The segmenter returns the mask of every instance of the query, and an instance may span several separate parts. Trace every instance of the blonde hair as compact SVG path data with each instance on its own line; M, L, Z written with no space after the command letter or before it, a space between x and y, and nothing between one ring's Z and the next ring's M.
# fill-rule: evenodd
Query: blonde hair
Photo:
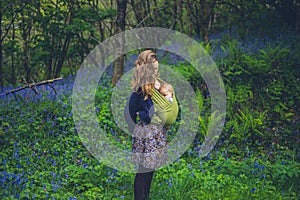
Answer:
M135 62L135 68L133 73L132 90L136 92L141 88L143 93L145 97L144 100L148 99L148 96L151 95L151 92L154 87L155 82L156 78L155 72L154 65L153 63L157 60L156 58L156 54L151 50L147 50L140 53L136 61Z

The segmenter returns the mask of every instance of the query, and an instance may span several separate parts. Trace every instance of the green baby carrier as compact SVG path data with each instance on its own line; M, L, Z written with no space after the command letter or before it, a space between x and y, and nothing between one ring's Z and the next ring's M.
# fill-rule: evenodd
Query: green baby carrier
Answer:
M176 120L178 113L178 103L174 92L173 99L173 101L171 102L166 99L165 98L158 90L154 88L151 93L151 97L153 101L155 113L151 121L151 123L155 123L160 124L167 126L169 126L173 124ZM164 83L164 81L160 79L158 79L160 83Z

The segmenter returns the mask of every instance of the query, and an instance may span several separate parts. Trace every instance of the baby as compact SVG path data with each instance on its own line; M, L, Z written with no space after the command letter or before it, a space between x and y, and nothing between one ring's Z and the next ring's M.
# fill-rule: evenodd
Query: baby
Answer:
M171 85L167 83L163 83L160 88L159 91L169 102L173 102L173 93L174 93L173 89Z
M164 83L160 85L159 91L164 97L164 98L170 102L173 102L173 89L171 85L167 83ZM138 111L140 112L135 113L140 116L141 115L148 115L143 111Z

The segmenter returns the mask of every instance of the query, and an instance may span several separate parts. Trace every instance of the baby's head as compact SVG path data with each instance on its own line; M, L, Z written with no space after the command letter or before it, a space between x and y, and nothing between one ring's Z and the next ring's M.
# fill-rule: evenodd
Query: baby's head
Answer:
M166 99L172 99L173 97L173 93L174 93L173 89L171 85L167 83L163 83L160 88L159 91Z

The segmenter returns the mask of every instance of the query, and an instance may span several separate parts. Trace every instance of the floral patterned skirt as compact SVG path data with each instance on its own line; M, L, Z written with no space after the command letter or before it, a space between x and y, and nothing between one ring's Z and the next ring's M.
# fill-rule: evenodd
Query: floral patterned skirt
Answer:
M132 161L136 162L146 168L154 169L158 168L167 163L168 156L167 155L167 141L166 137L167 133L167 129L161 125L155 124L148 124L146 125L142 122L138 122L133 132L132 155Z

